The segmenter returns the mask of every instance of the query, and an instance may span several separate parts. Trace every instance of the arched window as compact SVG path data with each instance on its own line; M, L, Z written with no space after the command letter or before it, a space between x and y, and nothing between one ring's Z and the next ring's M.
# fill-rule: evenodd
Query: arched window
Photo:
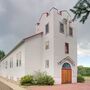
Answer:
M69 63L64 63L62 67L62 69L71 69L71 67Z

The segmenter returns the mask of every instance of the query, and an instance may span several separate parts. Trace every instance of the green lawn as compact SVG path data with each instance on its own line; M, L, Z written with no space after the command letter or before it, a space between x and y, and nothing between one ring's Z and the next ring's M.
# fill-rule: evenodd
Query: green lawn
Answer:
M90 84L90 76L86 77L88 76L84 76L85 80L85 82L89 82Z

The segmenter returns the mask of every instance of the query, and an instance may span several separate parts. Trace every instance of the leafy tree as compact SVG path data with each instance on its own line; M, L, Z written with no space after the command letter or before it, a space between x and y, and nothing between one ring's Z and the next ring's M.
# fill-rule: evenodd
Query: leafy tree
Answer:
M82 66L78 66L78 74L82 75L86 75L86 71L84 67Z
M80 19L80 22L84 23L87 19L90 14L90 0L79 0L73 8L74 9L71 9L69 10L73 12L75 16L74 15L73 21L77 19Z
M78 66L78 75L89 76L90 76L90 67L88 67Z
M85 67L86 71L86 75L84 76L90 76L90 68L89 67Z
M0 60L5 56L5 52L1 50L0 51Z

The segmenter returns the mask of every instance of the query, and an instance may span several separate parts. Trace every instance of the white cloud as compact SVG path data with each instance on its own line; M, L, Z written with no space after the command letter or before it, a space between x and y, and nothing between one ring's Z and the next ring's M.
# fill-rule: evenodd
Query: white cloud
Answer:
M4 13L5 11L6 13L6 9L4 8L0 5L0 14Z
M23 38L28 36L35 31L35 25L37 22L41 14L42 13L48 11L49 11L50 8L55 7L60 10L64 9L68 10L73 7L78 0L0 0L0 15L1 13L0 18L0 40L4 42L2 43L0 43L0 49L2 49L6 51L6 50L9 45L8 51L7 49L8 52L11 48L11 47L16 46L14 45L18 42L17 41ZM90 18L86 21L88 22L84 24L85 25L79 24L75 27L78 27L78 43L79 47L78 48L78 52L79 54L83 54L83 56L86 52L89 56L89 54L88 54L90 49L89 48L89 44L88 47L86 47L84 46L88 44L83 41L85 41L90 42L90 29L89 31L90 25L89 27L90 23ZM14 35L14 38L12 38L11 42L10 39L11 38L7 36L11 36ZM13 43L10 47L9 44L6 42L8 42ZM80 44L82 41L83 45L80 45Z
M2 1L0 1L0 15L1 15L6 12L6 10L4 6L3 5Z
M84 44L86 43L80 43L77 48L78 50L78 55L83 56L90 56L90 43Z

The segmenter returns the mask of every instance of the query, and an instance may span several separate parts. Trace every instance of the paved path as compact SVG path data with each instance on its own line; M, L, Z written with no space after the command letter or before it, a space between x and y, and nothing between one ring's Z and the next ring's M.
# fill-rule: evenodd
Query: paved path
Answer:
M0 83L0 90L13 90L13 89L1 82Z
M25 89L26 88L23 88L16 84L10 82L0 77L0 90L90 90L90 83L85 83L71 84L66 84L51 86L30 86ZM9 87L8 88L8 86L9 86ZM10 89L10 87L11 87L11 88Z
M90 83L79 83L77 84L65 84L61 85L49 86L32 86L27 88L27 90L90 90Z
M14 83L12 83L8 81L7 80L0 77L0 90L26 90L27 89L23 88L18 85ZM7 88L7 85L9 89L5 89ZM12 89L10 89L10 88L11 88Z

